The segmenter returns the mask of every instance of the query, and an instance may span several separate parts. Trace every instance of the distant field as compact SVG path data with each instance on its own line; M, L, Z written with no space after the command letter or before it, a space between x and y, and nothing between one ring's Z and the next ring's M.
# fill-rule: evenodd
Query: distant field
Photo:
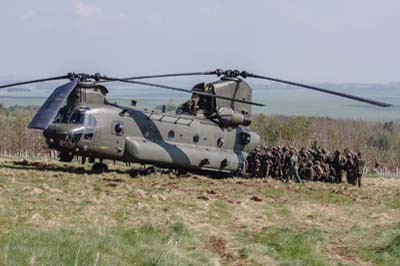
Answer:
M318 86L390 103L395 106L386 109L365 104L333 96L298 88L279 85L268 85L261 83L252 84L254 89L253 98L254 101L266 104L266 107L255 107L254 112L259 113L290 115L325 116L335 118L343 118L358 119L380 121L387 121L391 120L400 122L400 84L342 84L317 84ZM138 100L138 107L153 109L155 106L166 104L172 99L174 104L178 105L187 100L190 95L166 90L147 88L139 86L124 87L120 87L115 85L110 88L108 98L111 102L115 101L123 105L130 105L132 99ZM0 103L2 103L7 107L14 105L41 105L54 88L49 84L44 88L34 88L29 92L23 91L19 92L13 91L9 92L5 91L0 91ZM180 83L179 80L170 81L166 84L190 89L198 81ZM158 83L162 83L166 81L158 81Z
M180 177L173 175L157 175L132 178L125 167L110 166L112 171L106 174L96 175L77 164L65 165L55 162L40 162L26 166L16 165L11 160L0 159L0 265L400 265L400 178L365 178L363 187L317 183L287 184L271 180L249 179L212 179L200 176Z

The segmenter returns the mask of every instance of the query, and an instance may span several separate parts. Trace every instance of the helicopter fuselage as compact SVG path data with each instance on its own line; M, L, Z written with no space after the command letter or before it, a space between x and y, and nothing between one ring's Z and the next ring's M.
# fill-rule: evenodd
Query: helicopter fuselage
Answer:
M49 147L58 150L63 154L77 155L89 158L107 159L138 163L151 164L161 167L201 171L215 171L233 173L244 170L246 156L259 144L260 138L256 133L243 126L225 127L204 117L152 111L121 107L110 104L86 107L76 107L73 111L68 113L68 118L58 117L44 132Z

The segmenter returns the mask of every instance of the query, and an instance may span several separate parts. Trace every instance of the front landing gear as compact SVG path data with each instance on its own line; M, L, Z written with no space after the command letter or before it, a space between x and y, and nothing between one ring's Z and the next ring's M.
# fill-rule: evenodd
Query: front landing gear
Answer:
M72 162L72 161L74 157L74 155L73 154L69 152L66 152L62 151L64 152L60 152L59 156L60 162L68 162L68 163Z
M100 174L108 171L108 166L106 164L102 163L94 163L92 167L92 171L93 173Z

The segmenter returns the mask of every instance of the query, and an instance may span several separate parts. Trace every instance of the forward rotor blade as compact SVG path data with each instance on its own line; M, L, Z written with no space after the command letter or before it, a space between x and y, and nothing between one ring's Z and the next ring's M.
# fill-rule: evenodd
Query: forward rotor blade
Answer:
M28 128L38 129L42 129L42 130L46 129L49 125L54 119L62 105L65 100L77 85L79 79L75 79L59 87L57 87L40 108L29 124Z
M137 76L122 78L118 81L123 80L127 81L132 80L142 79L159 78L172 77L191 76L211 75L216 75L218 74L220 70L215 70L217 71L198 72L178 73L163 74L153 75ZM116 80L104 80L106 81L101 81L104 82L111 82Z
M48 78L33 80L21 82L8 84L4 85L0 85L0 89L12 87L16 86L29 84L42 82L49 81L65 79L66 79L69 77L64 75L65 76L61 76Z
M257 75L249 73L244 74L248 77L249 77L267 80L286 84L309 89L338 96L370 104L382 107L389 107L392 105L387 103L364 98L344 93L337 92L317 87L290 81L275 78Z
M266 106L263 104L257 103L228 97L220 96L208 93L203 92L199 92L175 87L157 84L144 82L127 80L123 79L113 78L107 77L103 77L103 79L113 81L117 81L126 83L142 85L161 88L166 89L183 92L188 93L194 93L200 95L213 97L228 100L259 106Z

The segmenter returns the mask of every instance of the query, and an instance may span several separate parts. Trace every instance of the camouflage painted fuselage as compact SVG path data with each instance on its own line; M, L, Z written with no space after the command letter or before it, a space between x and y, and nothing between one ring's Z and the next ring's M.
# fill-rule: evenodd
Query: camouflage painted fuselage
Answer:
M244 162L247 155L259 144L259 136L244 126L230 127L224 127L206 118L193 116L142 110L120 107L108 104L90 106L85 112L85 118L82 124L75 125L60 123L52 123L44 133L51 148L87 157L153 164L163 167L192 170L209 170L233 173L244 168ZM89 123L89 118L96 121L95 125ZM123 130L116 130L117 124L119 129ZM249 141L243 141L247 137Z

